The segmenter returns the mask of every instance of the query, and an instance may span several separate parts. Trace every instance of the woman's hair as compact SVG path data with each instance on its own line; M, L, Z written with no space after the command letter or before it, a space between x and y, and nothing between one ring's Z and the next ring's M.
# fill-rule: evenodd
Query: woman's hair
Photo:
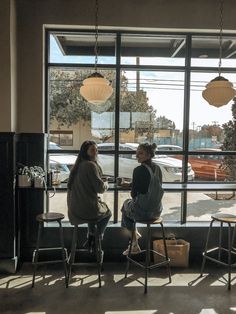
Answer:
M74 165L71 170L68 181L68 188L71 189L74 179L78 169L80 163L85 160L90 160L90 157L89 157L87 152L90 146L95 145L97 144L93 141L84 141L81 146L80 150Z
M155 155L155 151L157 147L158 146L154 143L151 144L147 143L141 143L143 144L139 144L138 148L142 148L144 150L149 154L150 154L150 155L152 159Z

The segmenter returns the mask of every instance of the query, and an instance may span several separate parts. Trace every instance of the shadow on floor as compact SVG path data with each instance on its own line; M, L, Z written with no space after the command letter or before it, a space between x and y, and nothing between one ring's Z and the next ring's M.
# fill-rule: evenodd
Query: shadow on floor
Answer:
M98 288L96 267L82 265L74 267L70 286L66 289L62 268L54 265L41 266L36 275L35 287L31 289L32 269L31 264L24 264L21 270L13 275L0 275L0 314L16 313L65 314L75 313L84 314L151 314L194 314L198 313L211 314L224 314L236 312L236 279L232 280L232 290L228 291L226 285L226 271L219 268L207 268L203 277L199 278L199 268L179 269L172 269L172 283L168 284L168 276L165 268L152 270L149 276L147 296L144 294L143 279L143 272L134 266L131 269L128 278L124 279L125 264L105 264L102 279L102 288Z

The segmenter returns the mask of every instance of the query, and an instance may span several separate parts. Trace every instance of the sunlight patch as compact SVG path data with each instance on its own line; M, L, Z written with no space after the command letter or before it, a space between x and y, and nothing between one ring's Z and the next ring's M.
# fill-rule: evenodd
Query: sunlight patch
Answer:
M69 284L70 286L74 286L75 287L87 285L89 288L93 288L98 287L99 283L98 282L98 276L96 275L76 275L72 277ZM103 281L101 282L102 286L104 286L104 282Z
M199 314L218 314L218 312L217 312L213 309L208 309L204 308L206 309L202 309L200 313L199 311Z
M140 314L138 313L143 314L153 314L157 313L157 310L139 310L133 311L133 310L131 311L106 311L105 314Z

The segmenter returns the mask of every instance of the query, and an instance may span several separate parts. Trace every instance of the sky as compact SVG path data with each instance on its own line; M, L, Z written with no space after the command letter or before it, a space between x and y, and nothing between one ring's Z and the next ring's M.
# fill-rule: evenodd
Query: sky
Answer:
M157 116L163 116L175 122L176 128L182 130L183 126L184 87L184 73L178 72L160 72L142 71L140 74L140 88L146 91L149 102L157 112ZM231 105L232 100L225 106L218 108L209 105L202 97L202 93L207 83L218 75L218 73L191 73L191 80L190 105L190 122L189 129L196 129L206 124L216 124L221 125L232 119ZM61 63L76 63L80 62L85 63L94 63L94 57L63 56L53 37L51 35L51 47L50 62ZM152 58L140 58L140 64L171 65L184 65L184 59ZM217 60L201 59L192 59L192 65L197 66L218 66ZM127 71L126 69L125 74L129 81L128 88L131 90L136 90L136 71ZM221 74L234 84L236 88L236 74L229 73L225 74ZM122 58L122 64L135 64L137 58ZM98 63L115 63L114 58L102 57ZM222 66L233 67L235 61L229 60L222 60Z

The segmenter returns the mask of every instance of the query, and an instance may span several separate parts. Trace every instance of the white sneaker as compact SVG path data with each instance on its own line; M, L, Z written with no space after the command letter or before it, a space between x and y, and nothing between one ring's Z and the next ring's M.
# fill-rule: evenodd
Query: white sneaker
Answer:
M138 244L134 244L132 245L131 254L137 254L141 252L141 249L139 245ZM129 254L130 244L128 247L122 254L126 256Z
M136 232L136 236L137 240L141 238L142 236L137 230Z

